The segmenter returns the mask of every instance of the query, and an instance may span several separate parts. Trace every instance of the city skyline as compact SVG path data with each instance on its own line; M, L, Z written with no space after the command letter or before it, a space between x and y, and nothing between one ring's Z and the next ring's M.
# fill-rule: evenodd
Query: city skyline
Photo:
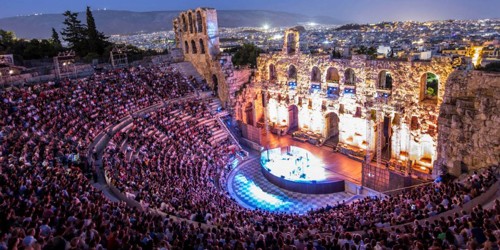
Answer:
M24 15L61 13L67 10L81 12L88 6L95 10L100 9L138 11L143 12L148 11L179 10L193 8L202 6L211 7L222 10L264 10L279 11L304 14L312 17L317 16L327 16L335 18L343 23L355 22L360 23L387 21L404 21L408 20L421 21L452 19L473 19L500 18L496 10L500 9L500 1L492 0L471 1L467 0L424 0L420 1L400 0L359 0L355 1L341 0L332 1L326 0L312 0L308 1L294 0L276 0L271 3L265 0L245 1L229 1L223 0L159 2L152 0L140 1L122 1L114 0L104 1L90 0L74 2L62 2L54 0L41 1L21 0L4 5L0 10L0 18Z

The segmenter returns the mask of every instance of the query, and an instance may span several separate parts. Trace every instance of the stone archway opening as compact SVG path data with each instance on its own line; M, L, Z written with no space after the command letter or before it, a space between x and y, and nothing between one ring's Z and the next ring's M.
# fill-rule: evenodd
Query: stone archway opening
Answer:
M437 76L433 73L427 72L422 75L420 85L420 101L433 104L437 104L438 96L439 84L439 80Z
M325 140L333 139L335 146L339 141L339 124L340 120L338 115L334 112L330 112L325 115L325 130L324 137L325 135Z
M276 68L274 64L270 64L269 67L269 79L271 82L275 82L277 79L277 75Z
M295 54L297 50L296 45L296 34L292 32L287 34L287 54Z
M214 73L212 76L213 88L214 94L217 98L219 96L218 91L218 79L216 75Z
M392 90L392 86L393 80L392 76L390 72L386 70L382 70L379 74L378 78L377 89L380 90Z
M326 82L329 83L337 83L338 85L340 77L339 76L338 71L337 69L333 67L329 67L326 73Z
M299 119L298 115L299 113L297 105L290 105L288 108L289 117L288 122L288 133L290 134L297 130L298 130L299 120L297 119Z
M382 153L382 159L388 161L391 159L392 143L391 144L392 138L392 126L391 117L389 116L385 116L383 120L383 125L382 130L383 128Z
M245 120L246 124L248 124L252 126L254 126L253 106L254 105L250 102L246 104L244 111Z
M354 70L350 68L349 68L345 71L344 78L344 84L347 85L351 86L355 86L356 82L356 79Z

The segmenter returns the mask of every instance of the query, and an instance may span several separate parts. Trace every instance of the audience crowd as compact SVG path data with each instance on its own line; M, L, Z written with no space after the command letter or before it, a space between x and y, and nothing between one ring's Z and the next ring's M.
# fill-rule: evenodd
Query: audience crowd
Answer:
M266 211L245 209L238 205L219 184L228 172L228 166L236 157L237 147L225 136L221 136L221 128L210 105L212 99L176 98L190 96L194 90L207 90L206 84L184 76L169 65L148 66L96 73L90 77L4 90L0 94L0 249L348 249L498 249L500 236L500 201L496 200L488 210L479 205L470 212L461 212L430 222L421 221L452 209L461 207L489 189L496 181L496 169L491 168L476 172L463 179L446 179L383 198L367 197L347 204L339 203L303 215L271 213ZM112 185L129 198L138 202L141 208L130 206L123 201L113 202L94 186L86 174L95 170L87 162L86 157L93 139L111 125L132 113L161 102L165 103L156 110L140 116L134 116L132 124L114 135L105 150L102 159L104 170Z

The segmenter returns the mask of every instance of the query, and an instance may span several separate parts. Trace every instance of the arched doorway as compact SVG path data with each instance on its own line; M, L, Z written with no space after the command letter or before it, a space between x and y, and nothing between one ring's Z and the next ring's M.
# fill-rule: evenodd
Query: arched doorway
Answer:
M290 81L292 80L296 81L297 79L297 71L295 66L294 65L290 65L287 73L288 77Z
M353 69L349 68L345 71L344 77L345 77L344 81L345 80L344 84L347 85L355 86L356 80L355 73Z
M248 102L245 108L245 118L246 124L248 124L254 126L253 111L253 107L252 103Z
M196 44L194 40L191 40L191 49L193 54L197 54L197 48Z
M379 73L378 80L377 89L384 90L392 90L392 86L393 80L392 76L389 71L385 70L383 70Z
M212 76L213 88L214 94L217 98L219 96L218 93L218 79L216 75L215 74L213 75Z
M311 82L318 83L322 82L321 81L321 73L318 67L314 66L311 71Z
M200 11L197 11L196 14L197 27L197 31L198 33L202 33L203 31L203 22L202 18L201 13Z
M423 101L430 103L437 104L439 85L439 81L438 77L434 74L429 72L423 74L421 78L420 91L420 100Z
M390 116L384 116L383 123L383 137L382 144L383 142L382 149L382 159L388 161L391 159L392 151L392 142L391 144L392 138L392 120Z
M286 38L287 40L287 54L293 54L297 51L296 44L296 38L297 40L295 33L291 32L290 34L289 32Z
M339 76L338 71L337 69L333 67L329 67L326 74L326 82L329 83L339 83Z
M326 114L324 118L325 120L324 124L325 124L324 132L325 142L323 145L327 147L334 148L336 147L339 141L339 124L340 120L337 114L333 112L331 112Z
M289 117L288 122L288 133L291 133L297 130L298 128L298 107L295 105L290 105L288 108Z
M189 52L189 46L187 40L186 42L185 40L184 45L185 54L188 54Z
M272 82L277 80L277 78L276 69L274 64L270 64L269 67L269 80Z

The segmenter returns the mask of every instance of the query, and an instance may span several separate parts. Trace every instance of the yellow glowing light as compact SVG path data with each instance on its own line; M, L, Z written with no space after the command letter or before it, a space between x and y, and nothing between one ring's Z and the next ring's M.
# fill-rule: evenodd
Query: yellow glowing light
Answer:
M472 61L473 65L477 67L480 63L480 56L482 49L482 47L473 47L472 50L473 48L473 52Z
M423 166L421 166L420 169L425 171L426 169L427 171L427 168Z

